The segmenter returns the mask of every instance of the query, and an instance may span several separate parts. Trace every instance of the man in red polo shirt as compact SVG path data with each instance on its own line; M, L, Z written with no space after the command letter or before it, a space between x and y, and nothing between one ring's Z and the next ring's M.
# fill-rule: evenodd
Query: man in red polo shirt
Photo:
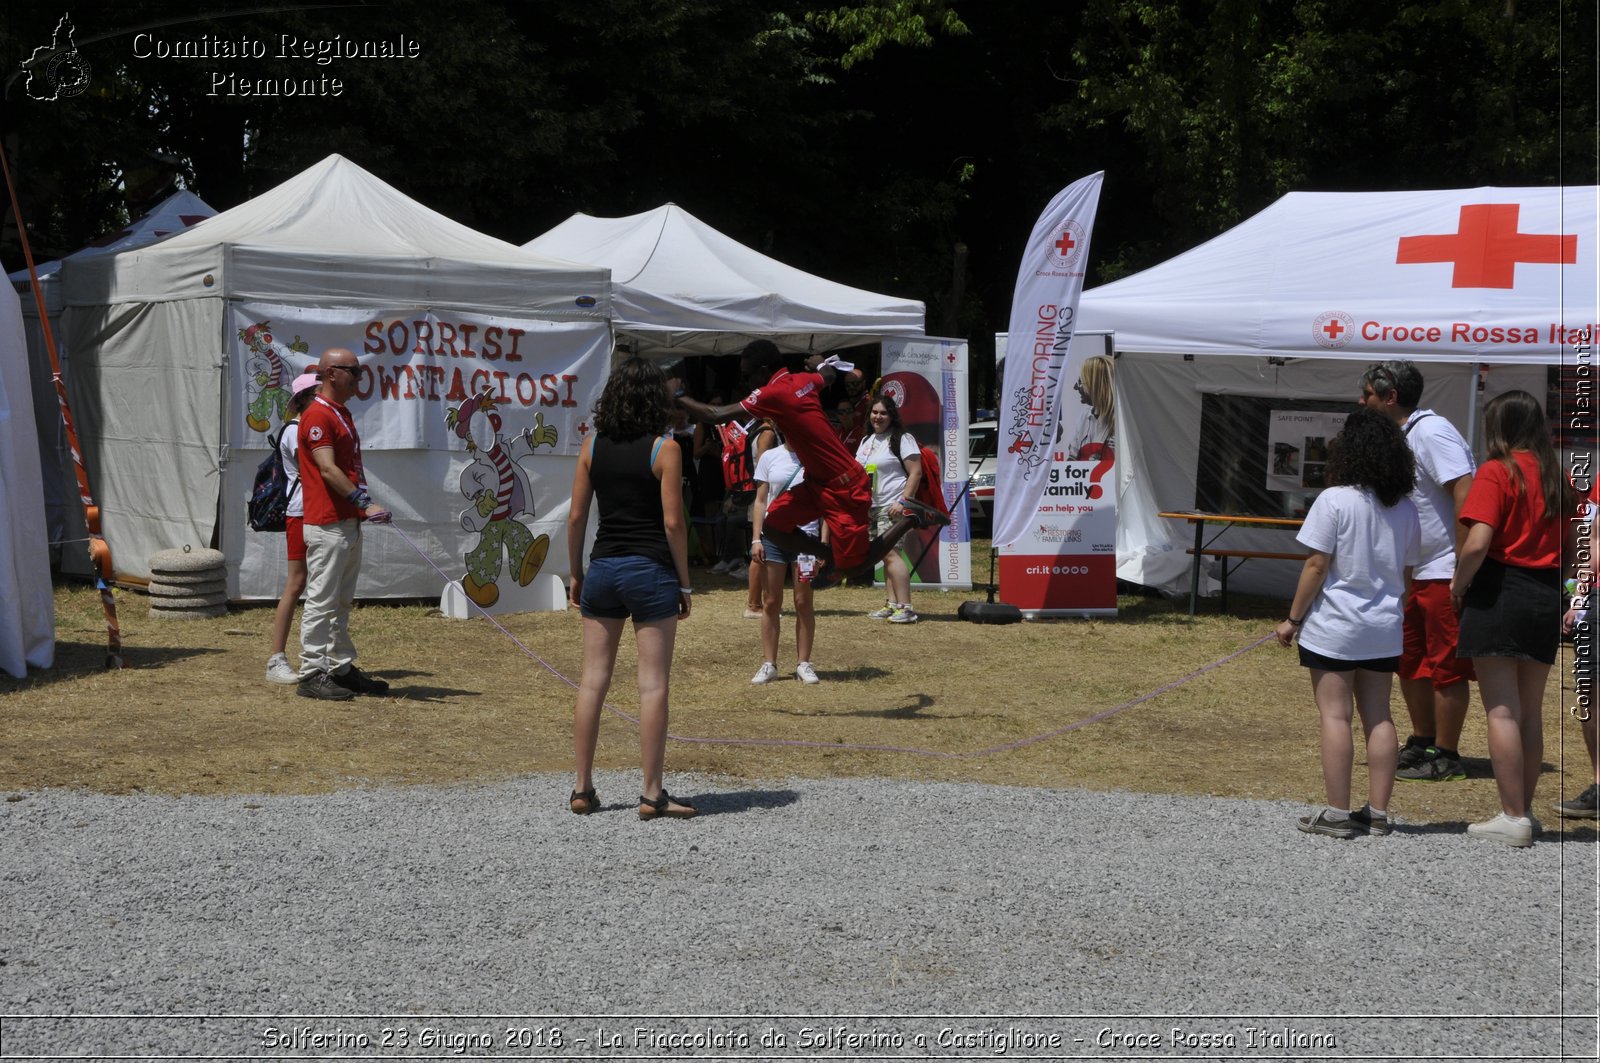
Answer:
M808 372L790 373L776 345L765 339L748 344L741 355L741 372L755 387L740 403L712 407L680 393L676 400L698 420L712 424L745 414L772 420L797 456L806 476L773 502L763 521L763 533L785 551L814 554L824 562L812 585L823 590L843 578L868 576L908 529L942 518L924 507L908 505L906 515L876 540L868 539L867 518L871 502L870 479L824 413L818 396L836 377L835 369L816 354L807 359ZM828 526L829 540L825 544L799 529L818 518Z
M299 451L307 573L306 600L302 616L300 696L325 700L346 700L357 694L383 695L390 688L386 681L372 677L355 666L356 651L348 628L361 558L361 522L388 523L392 518L388 510L373 503L365 484L358 433L346 402L356 394L363 370L352 350L332 347L323 353L317 367L321 381L317 395L300 418Z

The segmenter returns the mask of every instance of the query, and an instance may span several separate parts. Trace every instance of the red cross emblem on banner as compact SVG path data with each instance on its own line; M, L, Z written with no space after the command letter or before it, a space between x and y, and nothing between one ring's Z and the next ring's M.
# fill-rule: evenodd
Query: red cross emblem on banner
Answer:
M1577 242L1576 234L1539 234L1518 232L1519 204L1477 204L1461 206L1457 233L1449 234L1402 236L1399 240L1396 264L1451 262L1454 266L1452 288L1513 288L1517 263L1576 264Z
M1327 334L1330 339L1337 340L1340 334L1347 330L1337 318L1329 320L1326 324L1322 326L1322 331Z
M1064 257L1068 255L1077 244L1070 231L1063 231L1061 238L1054 245L1058 250L1061 256Z

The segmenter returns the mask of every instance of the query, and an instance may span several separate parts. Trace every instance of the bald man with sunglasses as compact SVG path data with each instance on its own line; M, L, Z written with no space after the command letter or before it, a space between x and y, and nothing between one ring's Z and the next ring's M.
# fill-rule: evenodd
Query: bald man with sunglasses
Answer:
M348 628L362 554L362 522L389 523L391 512L372 501L365 482L359 436L346 402L357 394L363 370L352 350L336 347L324 351L316 368L321 381L316 396L300 418L299 455L304 512L303 527L306 545L307 584L301 634L301 669L297 692L302 697L334 701L348 700L358 694L380 695L388 693L389 684L362 671L354 664L357 654Z

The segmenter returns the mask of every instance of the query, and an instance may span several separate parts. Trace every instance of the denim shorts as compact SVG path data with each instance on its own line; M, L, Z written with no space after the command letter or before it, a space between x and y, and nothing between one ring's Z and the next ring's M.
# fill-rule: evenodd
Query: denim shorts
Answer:
M764 553L764 560L768 563L787 565L794 563L795 558L778 546L770 539L763 535L762 542Z
M585 574L580 601L580 610L583 616L610 619L626 619L631 616L636 623L657 621L677 616L679 612L680 586L673 568L654 559L640 556L621 556L592 559Z

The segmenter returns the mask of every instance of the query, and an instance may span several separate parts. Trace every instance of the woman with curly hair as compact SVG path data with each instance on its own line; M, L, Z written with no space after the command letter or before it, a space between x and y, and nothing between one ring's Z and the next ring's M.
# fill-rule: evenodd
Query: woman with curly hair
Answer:
M1310 671L1313 694L1321 720L1321 759L1327 807L1298 821L1300 831L1345 839L1361 834L1390 834L1387 807L1396 772L1397 740L1389 709L1391 687L1402 650L1403 597L1419 555L1420 529L1416 508L1409 498L1415 479L1413 456L1398 425L1375 411L1362 409L1352 413L1332 443L1326 471L1330 486L1315 499L1296 538L1309 550L1287 618L1274 630L1279 643L1287 648L1298 635L1300 663ZM1369 796L1365 808L1350 812L1353 747L1351 735L1352 707L1361 717L1369 768Z
M656 365L635 356L615 367L593 412L595 431L580 450L568 523L569 601L583 616L583 665L575 711L574 736L577 781L568 803L572 812L585 815L601 808L591 779L601 708L610 685L624 624L632 616L637 647L642 784L638 812L640 819L691 818L696 810L687 802L671 797L663 786L664 750L667 730L669 678L677 622L688 617L691 609L686 526L682 501L682 451L667 435L672 408L665 379ZM586 572L582 555L591 502L598 500L599 525Z
M1476 474L1458 520L1468 528L1450 590L1461 619L1456 655L1472 659L1487 717L1487 741L1502 811L1488 821L1469 825L1468 834L1522 848L1532 844L1534 832L1531 810L1543 754L1542 703L1547 678L1556 655L1562 617L1561 564L1564 541L1582 519L1580 500L1561 469L1542 408L1532 395L1520 390L1501 394L1484 407L1487 458Z

